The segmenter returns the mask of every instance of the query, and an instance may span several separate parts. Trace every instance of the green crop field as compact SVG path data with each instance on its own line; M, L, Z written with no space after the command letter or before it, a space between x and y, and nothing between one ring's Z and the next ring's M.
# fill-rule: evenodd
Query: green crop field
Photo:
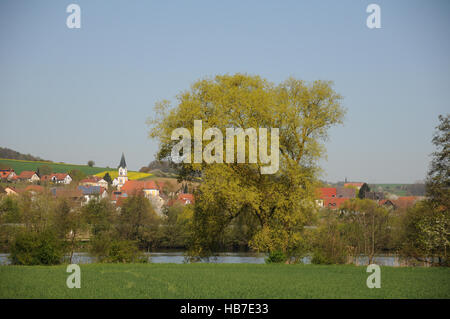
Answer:
M98 176L102 177L107 171L114 172L116 175L112 174L112 175L116 176L118 171L114 170L111 170L111 168L97 167L92 167L85 165L70 164L38 161L29 161L9 159L0 159L0 164L13 168L17 175L24 171L36 171L40 165L47 165L51 167L54 173L67 173L71 170L75 169L79 170L83 172L87 175L92 175L101 174ZM152 174L146 174L132 171L128 171L130 179L139 179L143 177L148 177ZM110 177L114 178L113 176Z
M381 190L378 188L381 188L383 192L384 191L399 196L407 196L408 192L406 188L408 184L373 184L369 185L371 188L371 190L377 191Z
M8 159L0 159L0 164L3 164L12 168L15 170L16 174L20 174L20 172L28 170L29 171L36 171L39 166L43 165L47 165L51 167L54 173L66 173L73 169L77 169L83 172L88 175L91 175L108 170L108 168L94 167L90 167L86 165L82 165L59 163L50 162L32 161L28 161Z
M367 276L366 267L347 265L330 265L238 264L89 264L81 266L81 288L68 289L66 285L66 266L0 266L0 298L450 298L450 268L407 268L381 267L381 288L369 289L366 285Z

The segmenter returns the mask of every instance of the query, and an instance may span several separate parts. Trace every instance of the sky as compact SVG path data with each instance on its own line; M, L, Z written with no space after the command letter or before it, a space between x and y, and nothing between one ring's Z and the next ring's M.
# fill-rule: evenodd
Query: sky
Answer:
M326 142L327 158L319 162L323 169L322 178L329 181L363 181L371 183L412 183L425 178L433 148L431 140L439 115L450 111L450 1L391 1L324 1L242 1L114 1L110 0L82 1L43 1L1 0L0 8L0 146L59 162L83 164L93 159L97 166L117 166L124 151L129 169L136 170L152 161L158 147L157 142L148 138L147 118L152 117L155 102L165 99L174 101L177 94L189 88L196 80L221 74L244 73L261 76L277 84L292 76L305 80L332 80L336 91L344 97L342 104L347 110L344 125L332 128ZM381 29L369 29L366 25L367 7L372 2L381 7ZM81 29L68 29L66 7L73 2L81 7Z

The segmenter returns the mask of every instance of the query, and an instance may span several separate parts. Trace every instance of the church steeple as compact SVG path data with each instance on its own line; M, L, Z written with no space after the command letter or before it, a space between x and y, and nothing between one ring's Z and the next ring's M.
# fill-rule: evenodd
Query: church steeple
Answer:
M118 169L117 186L119 190L128 180L127 173L126 161L125 160L124 153L122 153L122 156L119 165Z
M126 163L124 155L124 153L122 153L122 155L119 166L118 167L118 168L123 167L121 168L126 168Z

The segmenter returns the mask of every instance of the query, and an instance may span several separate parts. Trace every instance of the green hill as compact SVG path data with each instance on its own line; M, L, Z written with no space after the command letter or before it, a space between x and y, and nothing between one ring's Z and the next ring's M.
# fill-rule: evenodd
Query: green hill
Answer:
M399 196L425 196L425 185L422 183L416 183L414 184L370 184L369 186L372 191L381 191L390 193Z
M58 163L42 161L28 161L22 160L6 159L0 158L0 165L4 167L9 167L15 170L16 174L19 174L23 171L36 171L39 166L43 165L47 165L51 167L54 173L66 173L73 169L77 169L83 172L88 175L93 175L105 171L110 170L109 168L97 167L90 167L86 165L78 165L74 164Z
M0 147L0 158L11 159L21 160L32 161L45 161L45 160L39 157L33 156L29 154L23 154L14 150L4 147Z

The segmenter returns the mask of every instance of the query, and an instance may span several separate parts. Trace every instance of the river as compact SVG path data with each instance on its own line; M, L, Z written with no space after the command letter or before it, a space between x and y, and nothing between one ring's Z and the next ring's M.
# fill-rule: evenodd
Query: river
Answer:
M208 259L204 259L198 262L219 263L237 263L260 264L264 264L266 256L265 254L261 254L249 252L223 252L214 257ZM154 252L147 254L149 262L154 263L173 263L178 264L187 263L184 252L180 251L164 251L160 252ZM392 266L396 267L401 266L413 266L405 259L395 255L380 255L375 257L373 263L383 266ZM79 264L87 264L95 262L95 258L86 253L79 252L74 254L72 263ZM368 258L364 256L356 257L353 262L357 265L367 265ZM9 254L0 254L0 265L10 265ZM301 261L305 264L311 264L311 257L304 257ZM424 264L420 264L420 266L424 266Z

